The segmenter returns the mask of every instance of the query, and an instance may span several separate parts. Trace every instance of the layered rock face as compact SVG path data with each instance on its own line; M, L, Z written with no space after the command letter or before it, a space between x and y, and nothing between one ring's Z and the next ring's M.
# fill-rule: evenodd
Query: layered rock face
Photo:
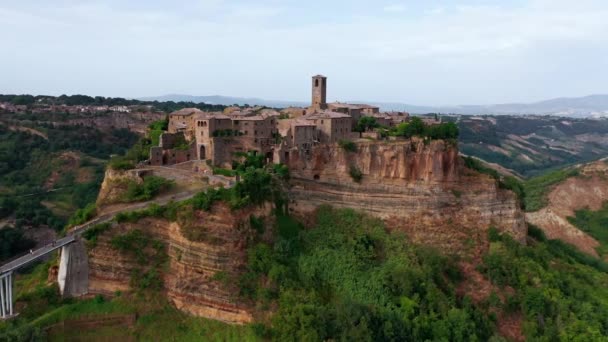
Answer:
M466 252L466 247L477 241L485 241L487 230L491 225L510 234L517 240L524 243L527 232L523 214L513 192L500 189L491 177L479 174L464 167L458 155L457 147L440 140L425 143L421 138L411 140L383 142L372 141L358 142L356 151L350 152L337 145L314 148L310 155L294 154L290 156L289 163L292 179L290 193L290 211L303 217L323 204L360 210L384 219L389 228L406 232L414 242L433 244L446 252L461 253ZM350 174L359 171L362 175L360 182L355 182Z
M250 224L250 216L267 217L270 213L270 208L252 208L233 211L222 203L214 205L209 212L197 211L189 218L187 223L178 223L156 218L145 218L135 223L126 223L116 224L108 231L99 237L96 246L89 251L90 270L89 279L89 292L110 294L131 289L131 279L133 272L142 267L133 256L126 255L113 248L111 242L113 237L138 229L164 244L168 259L167 264L162 269L163 289L168 299L174 303L179 309L195 315L226 322L240 324L250 322L252 317L250 308L238 300L238 288L235 280L246 262L246 247L254 232ZM198 236L197 241L192 241L186 238L184 234Z

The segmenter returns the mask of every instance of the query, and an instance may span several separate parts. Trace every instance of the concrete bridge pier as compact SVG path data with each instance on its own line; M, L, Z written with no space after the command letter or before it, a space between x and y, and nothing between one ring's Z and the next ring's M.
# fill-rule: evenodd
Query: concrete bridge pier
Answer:
M73 243L66 245L61 248L61 254L58 275L58 281L60 292L63 297L78 297L88 293L89 279L89 271L87 251L81 239L77 239Z
M0 275L0 318L5 319L13 316L13 303L12 276L12 272L8 272Z

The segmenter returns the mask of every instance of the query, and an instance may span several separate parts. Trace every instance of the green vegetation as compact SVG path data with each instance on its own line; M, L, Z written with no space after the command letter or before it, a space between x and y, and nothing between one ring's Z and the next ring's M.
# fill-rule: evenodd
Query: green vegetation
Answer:
M148 133L150 138L151 144L151 146L159 146L160 139L160 135L168 130L169 119L167 118L157 121L154 122L149 125L149 129Z
M35 104L42 105L59 105L63 104L71 106L76 105L113 106L151 106L160 111L169 112L185 108L197 108L202 110L211 112L222 111L227 107L223 105L219 105L181 101L177 102L171 101L166 101L162 102L156 101L143 101L131 99L103 97L102 96L72 95L51 96L43 95L34 96L30 95L8 95L0 95L0 102L9 102L15 105L26 105L31 106Z
M357 146L354 142L347 140L340 140L338 143L341 148L342 148L347 152L356 152L357 150Z
M34 121L26 121L23 117L6 115L3 119L11 118L10 125L31 129L38 134L22 131L9 130L6 125L0 125L0 219L6 219L15 230L7 231L5 239L15 246L3 257L7 258L30 247L31 241L24 238L22 233L23 229L49 227L57 231L64 228L70 216L76 211L95 201L103 178L104 163L112 153L122 153L136 140L136 135L126 130L115 130L101 131L90 127L66 124L56 125ZM8 248L0 252L8 252Z
M491 163L497 163L526 177L532 177L553 170L575 164L588 162L606 156L608 152L608 143L598 138L608 134L608 120L581 119L545 116L520 116L499 115L479 117L461 116L457 122L460 132L459 138L460 150L467 155L474 156ZM583 136L591 137L589 139L579 139Z
M363 132L370 131L376 128L379 128L380 126L377 122L376 118L367 116L362 116L358 121L355 127L354 131L359 132Z
M455 286L460 278L455 259L444 257L429 249L412 245L401 235L390 235L381 221L347 209L337 210L327 207L320 207L316 219L317 225L312 229L304 229L292 218L281 216L277 217L277 239L272 245L260 241L249 250L247 271L239 280L242 296L256 302L259 308L279 306L271 321L258 329L274 340L347 340L351 341L370 340L458 340L463 341L486 340L493 336L493 319L473 306L467 298L458 298L455 293Z
M150 148L153 146L150 138L142 138L138 141L123 155L116 156L112 157L109 163L109 167L115 170L126 170L135 168L138 163L145 160L149 159Z
M90 228L83 232L82 237L89 242L89 247L92 248L96 245L97 241L97 237L106 231L111 228L112 224L109 222L104 223L98 224Z
M61 299L55 285L47 285L48 269L50 265L46 263L38 266L29 274L18 276L15 288L18 292L18 301L28 303L19 309L19 316L9 321L0 321L0 341L60 341L81 339L92 340L100 338L121 341L133 338L137 340L174 341L198 341L202 340L235 341L255 341L260 339L256 337L255 330L252 326L236 326L192 316L182 312L171 306L161 294L150 291L142 291L136 294L118 295L112 299L105 299L100 296L85 300ZM51 331L47 335L45 328L57 323L65 322L67 328L71 320L94 319L103 319L109 315L115 317L119 315L138 315L133 329L125 329L124 325L81 329L66 329L65 333Z
M574 168L569 168L553 171L530 179L525 182L525 190L526 194L525 199L525 207L526 211L536 211L544 208L547 204L547 195L552 190L552 186L561 182L568 178L578 176L580 172Z
M68 225L70 227L79 225L84 223L94 218L97 212L95 203L90 203L85 207L77 210L74 214L69 220Z
M352 165L349 170L349 174L353 180L354 181L358 183L362 181L363 175L360 169L353 165Z
M480 173L489 175L497 181L500 188L510 190L514 192L517 196L520 202L520 206L521 205L523 209L526 203L525 199L527 194L524 184L514 177L510 176L502 176L495 170L485 166L478 159L470 157L464 157L465 166L470 169L480 172Z
M23 231L19 229L9 227L5 227L0 230L0 263L14 256L26 251L31 248L35 247L35 242L25 237Z
M159 194L168 190L175 184L174 181L166 179L162 177L150 175L151 176L145 176L142 183L139 183L129 179L126 191L121 197L121 202L129 203L134 202L147 201L153 198Z
M608 325L605 318L608 317L608 289L605 285L608 281L608 265L577 250L573 247L558 240L548 240L538 228L531 227L530 231L531 245L527 246L521 244L506 235L501 235L495 230L491 229L489 235L491 243L489 252L484 258L480 269L491 281L502 289L509 287L516 291L512 294L504 292L505 300L497 305L510 312L522 312L524 321L523 331L527 340L554 341L603 341L608 333Z
M161 241L152 239L149 234L137 229L135 229L121 235L114 236L111 241L112 247L124 254L133 256L139 266L131 273L131 287L140 290L160 290L163 284L161 275L162 269L162 265L167 261L166 247Z
M410 138L414 136L417 136L425 138L450 140L457 139L459 135L459 130L455 123L450 122L433 125L427 125L418 117L414 117L408 122L402 123L390 129L388 134L392 136L401 136L406 138Z
M214 175L220 175L228 177L235 177L237 174L238 173L234 170L227 169L225 168L213 167L213 169L212 170Z
M587 233L597 240L601 244L595 249L602 258L608 255L608 201L600 209L596 211L592 211L588 208L576 211L574 217L569 217L568 219L570 223Z

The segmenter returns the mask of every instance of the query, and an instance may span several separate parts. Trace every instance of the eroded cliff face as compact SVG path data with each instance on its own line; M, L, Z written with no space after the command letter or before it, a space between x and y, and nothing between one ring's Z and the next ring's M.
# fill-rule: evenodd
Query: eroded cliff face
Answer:
M96 203L99 208L109 204L117 202L126 191L130 182L134 182L139 184L143 183L143 176L147 173L139 170L128 170L124 171L107 168L100 189Z
M584 252L594 256L598 256L596 248L601 244L591 236L573 225L568 221L568 217L575 216L575 211L587 208L591 210L599 210L608 199L608 164L604 161L597 161L579 167L580 176L569 178L554 186L548 196L548 203L546 207L534 212L525 213L527 221L541 228L550 239L560 239L575 246Z
M112 245L111 239L133 230L138 229L164 244L168 259L162 268L163 290L169 300L179 309L192 314L226 322L239 324L252 322L251 308L238 299L238 289L235 280L246 262L246 247L255 232L250 223L250 216L269 217L270 207L244 209L232 212L224 203L217 203L208 211L195 211L188 221L188 225L157 218L144 218L135 223L127 223L115 224L110 230L99 236L96 245L89 252L90 273L89 278L89 293L113 294L117 291L127 291L132 289L132 274L142 267L131 254L118 252ZM195 241L188 240L185 236L199 236Z
M466 254L468 247L481 245L486 241L487 229L492 226L510 234L518 241L525 242L527 228L516 197L512 192L500 189L494 179L465 168L458 154L457 147L438 140L425 143L422 139L384 142L370 141L357 142L356 152L349 152L337 145L318 147L309 154L291 155L289 161L292 179L290 193L290 211L303 217L320 205L324 204L361 210L384 219L391 229L406 232L414 242L432 244L447 252ZM354 182L350 170L359 170L363 176L360 182Z

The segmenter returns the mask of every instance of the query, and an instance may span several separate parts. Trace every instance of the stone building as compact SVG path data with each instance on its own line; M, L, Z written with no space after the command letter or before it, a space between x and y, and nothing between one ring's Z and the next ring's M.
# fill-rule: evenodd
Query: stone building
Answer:
M290 107L279 112L275 110L262 107L228 107L222 112L210 113L194 108L181 109L170 114L168 132L161 135L161 145L150 150L150 163L154 165L172 164L194 159L209 160L214 166L230 166L235 152L251 152L264 155L268 162L288 162L290 154L308 154L315 144L330 144L353 138L352 130L362 116L371 116L376 118L380 124L390 126L409 119L408 113L381 113L378 107L364 104L352 104L337 102L327 104L327 77L320 75L312 76L311 93L312 97L311 106L307 108Z
M316 125L317 136L316 139L319 143L333 143L351 138L352 126L352 118L347 114L326 110L307 115L303 118Z

